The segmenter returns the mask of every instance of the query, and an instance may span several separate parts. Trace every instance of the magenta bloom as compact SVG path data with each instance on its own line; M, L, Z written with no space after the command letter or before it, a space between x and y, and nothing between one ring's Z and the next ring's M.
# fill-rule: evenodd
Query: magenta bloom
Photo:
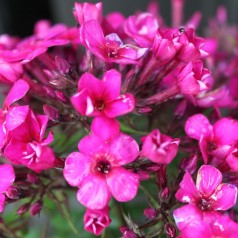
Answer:
M177 139L174 139L164 134L161 134L159 130L155 129L145 137L141 138L142 142L142 148L141 155L146 157L152 161L159 164L168 164L173 160L177 153L180 140L176 138Z
M119 132L116 134L108 134L108 138L98 136L93 133L83 138L79 143L78 147L80 152L71 153L66 159L64 171L64 177L71 186L79 187L77 195L78 201L88 208L94 210L103 209L108 203L112 195L117 201L125 202L129 201L135 197L139 186L139 176L131 171L126 170L123 166L135 160L138 155L139 149L136 141L129 136ZM101 128L95 125L96 121L94 124L94 129L99 128L103 135L104 128L109 132L109 124L105 123L101 124Z
M75 2L75 8L73 12L75 18L80 25L81 25L85 22L92 19L97 20L100 22L102 17L102 2L101 2L94 4L86 2L82 3Z
M71 97L71 101L76 110L83 115L90 116L100 116L104 115L107 117L116 117L130 112L134 109L135 105L134 95L128 94L120 95L121 79L120 73L115 70L111 70L106 72L102 80L95 78L92 74L88 73L83 74L80 79L78 85L78 93Z
M109 216L109 207L106 206L106 207L100 210L92 210L87 208L86 211L86 213L84 215L84 229L87 231L92 233L97 236L101 234L104 230L107 226L108 227L111 222L111 220Z
M3 211L4 207L5 200L5 196L4 194L7 190L13 183L15 179L15 176L13 167L9 164L4 164L6 165L0 165L0 214Z
M95 55L101 59L107 62L112 62L122 64L133 64L137 63L138 59L144 55L147 50L146 48L140 48L136 46L127 44L125 46L117 34L113 33L110 34L105 37L103 33L102 29L98 21L94 20L89 20L82 25L80 30L82 42L85 46L87 48Z
M200 150L201 150L203 158L205 163L208 163L209 156L215 157L224 160L230 152L231 147L236 140L238 140L238 121L228 118L223 118L219 120L212 126L206 116L202 114L197 114L190 117L186 122L185 127L185 131L188 136L195 139L199 141Z
M191 233L193 238L200 238L202 233L203 238L219 237L226 238L238 238L237 232L238 228L238 224L236 223L227 216L215 211L209 212L203 212L195 206L189 204L175 210L173 214L176 223L180 232L181 238L191 238Z
M222 175L220 171L214 167L209 165L204 165L200 167L197 175L196 186L190 174L188 173L185 174L183 179L180 184L180 187L176 193L176 197L179 201L194 204L202 210L227 210L234 206L236 202L237 196L237 187L231 184L222 183Z
M124 27L124 29L127 35L128 35L137 42L138 45L142 47L151 47L153 43L156 33L159 27L158 21L157 21L156 17L149 13L141 13L136 16L130 16L126 21Z
M10 108L6 116L6 129L8 133L7 135L8 141L4 150L4 156L12 162L16 164L22 164L31 169L37 172L47 169L52 168L54 163L55 158L53 150L48 146L53 140L53 136L50 132L47 138L44 138L44 135L48 121L48 117L44 115L35 115L31 109L27 106L16 106Z

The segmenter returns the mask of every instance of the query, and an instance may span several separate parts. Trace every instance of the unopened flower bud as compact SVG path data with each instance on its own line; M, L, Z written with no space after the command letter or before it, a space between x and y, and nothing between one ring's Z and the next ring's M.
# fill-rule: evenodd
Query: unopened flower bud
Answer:
M6 196L11 199L19 199L20 193L20 191L18 187L14 186L10 186L7 190L6 192Z
M24 204L20 207L19 208L17 211L18 216L19 215L22 215L26 213L29 209L30 205L29 203L26 203Z
M128 228L124 226L120 228L120 230L123 236L123 238L137 238L136 234L134 232Z
M43 109L45 114L47 115L50 120L56 120L59 116L59 112L56 108L45 104L44 106L43 104Z
M34 184L38 184L40 181L39 177L37 175L29 173L28 175L27 173L27 179L30 183Z
M58 56L55 56L55 62L56 66L60 72L60 73L65 75L66 74L69 72L70 68L70 66L68 62L62 58Z
M145 209L144 210L144 214L147 218L152 219L156 217L157 213L155 209L153 208L147 208Z
M168 237L171 238L175 238L176 236L176 229L173 224L169 223L168 222L165 226L165 229Z
M63 92L56 90L58 91L55 91L56 96L60 101L65 103L66 101L67 103L67 100L63 93Z
M41 210L43 205L43 201L41 199L39 200L33 204L30 208L30 215L33 216L34 216L40 213Z
M185 158L181 161L180 168L185 172L189 172L190 174L194 174L196 170L197 164L197 159L198 159L196 154L192 156L187 159Z
M160 196L161 199L165 201L169 198L170 192L169 188L167 186L165 189L161 191Z

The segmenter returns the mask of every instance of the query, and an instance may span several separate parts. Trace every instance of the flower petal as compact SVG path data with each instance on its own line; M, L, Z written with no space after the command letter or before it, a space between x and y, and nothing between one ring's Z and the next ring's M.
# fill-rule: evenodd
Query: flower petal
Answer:
M119 135L112 140L110 142L110 150L109 148L110 154L115 155L117 159L115 162L116 164L115 163L116 166L120 165L124 165L129 163L135 160L138 155L139 151L139 147L136 141L131 137L122 133L119 134Z
M139 185L139 176L136 174L125 169L121 167L114 167L110 172L110 173L107 178L107 183L113 196L117 201L124 202L132 200L135 196L136 196Z
M216 143L220 145L230 145L236 141L237 139L238 141L238 122L235 120L228 118L222 118L214 124L214 136L216 140Z
M0 194L0 213L3 212L4 208L5 200L5 195L4 194Z
M217 188L215 192L212 196L211 199L213 200L212 202L212 206L214 210L227 210L234 206L236 202L237 196L237 188L235 185L229 184L220 184Z
M19 126L24 122L25 122L27 116L30 109L29 110L29 106L17 106L15 107L11 107L8 112L6 116L6 126L7 130L11 131L12 130Z
M120 125L118 121L116 119L112 118L105 117L101 116L103 117L95 117L91 125L91 131L97 136L101 138L106 141L118 135L120 131Z
M222 175L220 171L214 167L209 165L204 165L200 167L200 168L197 175L196 185L199 192L205 197L210 197L215 191L222 181Z
M108 141L105 141L101 138L93 134L91 134L87 136L80 140L79 145L78 143L78 148L81 153L85 155L92 156L97 153L107 152L109 148Z
M108 100L112 100L116 98L120 95L121 81L121 75L118 71L114 70L108 70L104 75L102 81L106 84L104 84L105 86L104 93L102 94L106 95L107 99Z
M195 115L190 117L186 122L185 126L185 130L186 134L190 137L198 140L202 137L207 137L212 136L212 130L213 128L206 116L205 116L202 114L197 114Z
M104 50L105 46L105 37L104 37L102 29L98 21L94 20L90 20L88 21L83 23L80 29L81 37L82 41L89 50L94 54L100 58L103 59L105 58L105 54Z
M15 82L15 83L9 92L4 102L3 108L8 107L15 102L24 97L27 92L29 89L29 85L23 80L19 80Z
M135 99L133 95L131 94L125 94L118 97L109 103L108 104L104 111L105 115L108 117L115 117L126 114L134 110L135 106Z
M193 180L193 179L189 173L188 172L184 175L183 179L180 184L180 187L175 195L178 200L182 202L193 203L195 203L199 198L198 191Z
M1 193L5 192L8 188L9 187L11 186L15 179L14 169L13 169L12 165L8 164L3 164L5 165L0 165L0 193Z
M106 181L105 177L91 174L88 174L83 180L78 191L77 196L78 201L86 207L91 209L94 210L103 209L108 203L110 199L111 195L108 187Z
M72 186L79 186L86 174L87 175L89 172L91 158L87 156L77 152L73 152L66 158L65 165L63 172L64 177L68 183Z

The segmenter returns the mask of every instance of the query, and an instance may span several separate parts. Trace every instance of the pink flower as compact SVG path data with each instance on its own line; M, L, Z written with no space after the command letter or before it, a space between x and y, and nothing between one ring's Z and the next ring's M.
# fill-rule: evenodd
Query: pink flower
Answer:
M44 25L44 27L39 27L39 22L37 25L36 34L27 38L26 38L19 42L18 43L13 50L4 50L0 52L0 55L5 61L10 62L20 61L23 63L27 63L47 51L49 47L64 45L68 44L70 42L66 39L61 39L60 36L67 31L67 27L66 26L62 24L58 24L53 26L47 25L49 24ZM43 24L42 21L41 24Z
M120 64L133 64L137 63L138 59L144 55L147 50L146 48L140 48L136 46L127 44L124 45L120 38L119 38L117 34L113 33L110 34L105 37L103 33L102 29L98 21L94 20L89 20L82 25L80 29L81 36L82 42L85 46L87 48L95 55L101 59L107 62L112 62Z
M180 184L180 187L175 195L178 200L182 202L186 202L191 204L195 204L196 206L202 210L227 210L234 206L236 202L237 196L237 187L231 184L222 183L222 175L220 171L214 167L209 165L202 165L198 171L196 185L195 184L190 174L188 173L185 174Z
M141 138L142 142L142 148L141 155L146 157L152 161L159 164L168 164L173 160L177 153L180 140L176 138L177 139L174 139L164 134L161 134L159 130L157 129L156 129L146 136Z
M53 150L48 146L53 140L53 136L50 132L46 139L44 135L48 121L48 117L44 115L35 115L31 109L27 106L16 106L10 108L6 116L6 128L8 141L4 150L4 156L12 162L18 164L22 164L31 169L37 172L47 169L52 168L54 163L55 158Z
M126 34L136 41L139 46L142 47L146 47L148 48L152 46L154 39L154 38L159 27L158 21L157 21L156 17L149 13L141 13L136 16L130 16L126 21L124 25L124 29Z
M213 211L207 212L203 212L195 206L189 204L175 210L173 214L176 223L180 232L181 238L191 238L191 233L193 238L200 238L202 233L203 238L219 237L228 238L238 238L237 232L238 228L238 224L233 221L226 215L221 214L218 212Z
M182 68L178 75L177 80L179 86L182 94L191 95L195 95L202 91L204 91L210 89L213 83L213 79L208 69L203 68L203 64L202 61L197 61L193 62L189 62L186 66Z
M114 117L122 115L130 112L134 109L135 105L134 96L129 94L120 95L121 79L120 73L115 70L111 70L106 72L102 80L95 78L92 74L88 73L83 74L79 80L78 87L78 93L71 97L71 101L76 110L83 115L90 116L100 116L104 115L107 117Z
M4 194L7 190L13 183L15 179L15 176L13 167L9 164L4 164L6 165L0 165L0 214L3 211L4 207L5 200L5 196Z
M73 12L75 18L80 25L81 25L85 22L92 19L97 20L100 22L102 17L102 2L101 2L94 4L86 2L82 3L75 2L75 8Z
M185 131L188 136L195 139L199 141L199 146L205 163L209 163L209 156L216 157L216 158L224 160L228 155L232 145L238 138L238 122L230 118L223 118L219 120L212 126L206 116L202 114L197 114L190 117L186 122L185 127Z
M86 213L84 215L84 229L87 231L92 233L97 236L101 234L104 230L107 226L108 227L111 222L111 220L109 216L109 208L107 205L106 207L100 210L92 210L87 208L86 211Z
M108 203L112 195L117 201L124 202L129 201L135 197L136 195L139 184L139 176L131 171L126 170L123 166L135 160L138 155L139 149L135 140L128 136L122 133L113 134L108 133L107 137L98 136L99 133L103 134L104 130L110 133L110 125L107 121L99 125L95 125L101 121L95 122L94 123L94 130L97 129L101 130L97 132L93 131L93 133L83 138L79 143L78 147L80 152L72 152L66 159L64 171L64 176L67 182L72 186L79 187L77 198L79 202L88 208L94 210L103 209ZM112 132L115 133L116 130L112 129Z

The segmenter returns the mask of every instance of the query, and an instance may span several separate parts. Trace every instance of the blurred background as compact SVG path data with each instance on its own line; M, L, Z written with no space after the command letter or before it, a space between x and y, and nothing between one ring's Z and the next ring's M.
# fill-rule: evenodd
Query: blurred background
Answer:
M26 0L0 0L0 34L5 33L12 34L10 35L26 36L31 34L35 22L40 19L50 19L53 23L62 22L68 25L74 25L76 24L72 14L72 9L74 5L74 0L42 0L38 1ZM185 9L185 21L196 11L201 11L203 15L201 26L202 27L206 25L208 19L214 16L218 5L225 5L229 13L228 18L229 23L233 23L238 22L238 1L236 0L193 0L186 0ZM121 0L102 0L104 7L104 15L112 11L120 11L126 16L132 15L137 10L145 10L150 0L127 0L129 1ZM168 25L170 24L170 0L158 0L160 7L160 11L165 20ZM88 2L99 2L99 0L88 0ZM82 0L78 0L78 2L83 2Z

